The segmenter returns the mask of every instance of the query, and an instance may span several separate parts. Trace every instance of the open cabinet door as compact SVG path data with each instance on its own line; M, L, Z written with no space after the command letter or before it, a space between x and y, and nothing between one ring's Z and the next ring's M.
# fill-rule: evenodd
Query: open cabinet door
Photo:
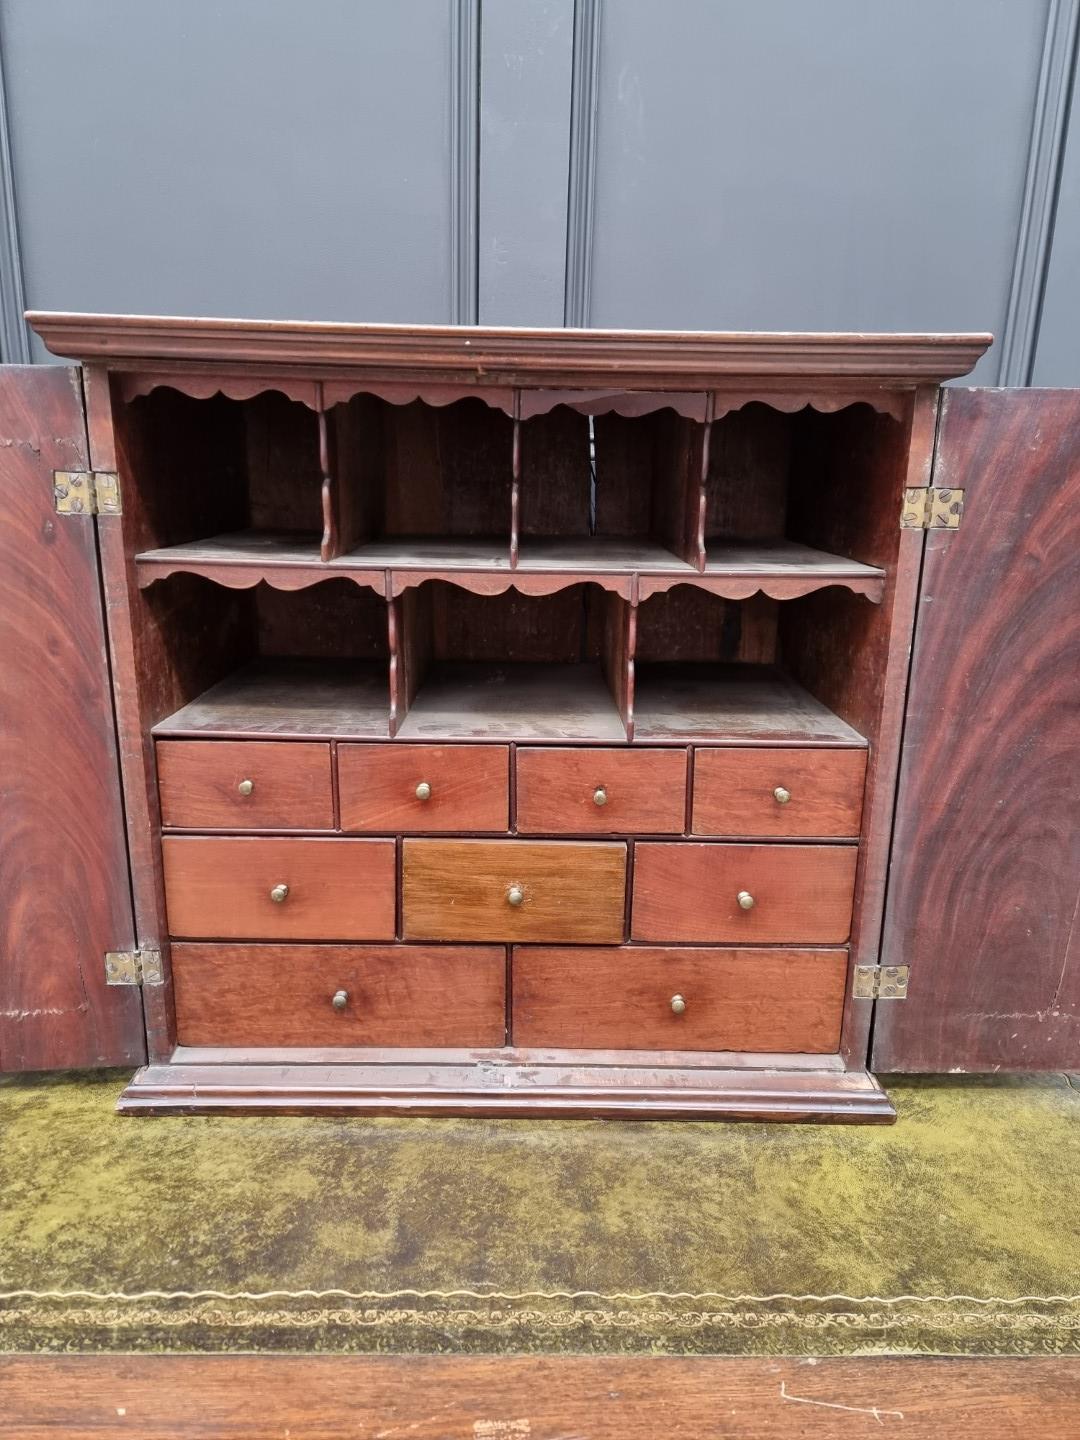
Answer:
M106 983L105 952L133 950L133 917L94 520L90 514L56 514L53 471L87 471L87 442L79 370L60 366L4 366L0 368L0 1070L14 1071L140 1063L145 1053L140 990Z
M927 532L880 963L911 966L907 999L877 1001L871 1059L878 1071L1080 1070L1080 391L951 390L944 395L933 484L966 492L960 528Z

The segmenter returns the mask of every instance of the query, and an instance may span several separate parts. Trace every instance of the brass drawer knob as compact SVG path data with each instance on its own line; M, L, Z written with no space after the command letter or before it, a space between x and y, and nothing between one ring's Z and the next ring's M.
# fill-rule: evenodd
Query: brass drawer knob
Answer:
M607 804L608 796L606 790L603 786L598 786L593 794L593 801L596 806L602 807Z
M288 896L289 892L289 886L285 883L280 883L271 888L269 893L272 901L279 904L284 903Z
M338 1012L345 1010L349 1000L348 990L340 989L334 993L331 1002L333 1009Z
M237 788L240 795L246 797L252 795L254 788L254 784L252 780L246 778L239 781Z
M525 897L523 888L517 884L513 884L507 889L506 896L508 904L514 907L518 907L522 905Z
M687 1005L685 998L680 994L676 994L671 999L670 1004L672 1012L677 1015L681 1015L685 1012Z
M422 802L426 802L431 798L432 792L432 786L426 781L421 781L416 787L415 792L416 798Z
M745 890L740 890L737 896L737 900L740 908L747 911L755 907L755 897L749 892Z
M776 802L781 805L785 805L791 801L791 794L789 790L782 786L778 786L773 790L773 795Z

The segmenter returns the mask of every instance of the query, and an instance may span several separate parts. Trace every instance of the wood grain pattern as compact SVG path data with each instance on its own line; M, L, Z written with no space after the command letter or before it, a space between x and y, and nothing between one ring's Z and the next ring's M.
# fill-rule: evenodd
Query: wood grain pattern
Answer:
M163 825L199 829L292 828L299 829L333 829L334 821L330 749L327 744L275 742L159 741L156 748L159 793ZM250 795L241 794L239 784L246 779L254 787Z
M1077 763L1080 711L1080 391L959 390L946 396L933 483L965 490L965 514L960 530L928 532L920 597L881 963L911 965L910 995L904 1005L879 1005L874 1038L874 1065L902 1070L1075 1068L1080 1035L1080 771Z
M121 1064L142 1060L145 1054L139 993L105 985L104 951L132 948L134 937L115 728L113 719L93 517L55 514L52 470L88 468L87 445L78 372L67 367L4 367L0 373L0 824L0 1070L24 1070Z
M516 753L517 789L517 828L522 833L683 833L685 818L687 755L682 749L632 750L519 747ZM597 805L594 797L599 788L605 793L605 804Z
M347 831L420 832L471 831L506 831L509 826L509 750L507 746L351 745L339 745L337 753L342 829ZM428 800L418 799L416 791L421 782L431 787Z
M1073 1357L986 1357L888 1356L828 1358L699 1356L111 1355L20 1355L0 1360L0 1405L10 1421L9 1440L102 1440L136 1433L143 1440L252 1440L271 1428L317 1440L372 1435L394 1426L415 1440L562 1440L571 1435L596 1440L701 1440L707 1436L759 1440L872 1440L893 1426L906 1440L956 1440L977 1434L983 1440L1072 1440L1080 1430L1080 1361Z
M256 660L230 675L158 722L153 731L159 736L247 735L253 737L343 738L387 736L389 705L388 666L386 662L323 661L299 659Z
M395 930L395 843L391 839L164 837L162 844L170 932L173 936L279 940L391 939ZM269 891L281 883L290 887L284 903L274 903Z
M403 934L409 939L599 942L619 941L623 934L626 875L626 845L621 843L453 840L407 840L403 842ZM515 885L524 891L524 902L515 907L507 901L508 890Z
M116 369L145 368L147 360L184 360L192 370L202 361L211 367L237 363L291 367L314 365L330 379L335 366L365 366L371 378L416 378L445 383L467 377L486 388L503 384L562 388L608 385L613 370L627 389L701 389L733 376L752 384L767 379L772 390L778 377L819 378L823 389L850 387L851 380L939 381L967 373L992 341L990 334L949 335L804 333L721 333L380 325L84 314L28 311L28 321L52 353L79 359L105 359Z
M640 740L714 741L746 745L775 744L785 746L866 746L863 737L805 689L769 665L642 663L639 655L635 668L635 737Z
M505 1042L505 950L501 947L363 947L339 945L239 945L178 943L172 947L178 1042L184 1045L232 1045L249 1047L498 1046ZM344 1009L335 1009L331 999L342 990L348 995Z
M636 844L631 931L634 940L710 943L761 943L832 944L844 942L850 933L857 847L842 845L745 845L739 844L640 842ZM746 890L756 901L751 909L742 909L736 897Z
M118 1110L125 1114L201 1113L283 1113L445 1115L557 1117L584 1116L619 1119L712 1119L798 1123L894 1123L897 1113L880 1085L866 1072L837 1070L833 1057L821 1056L821 1069L764 1069L700 1063L700 1055L686 1051L687 1061L657 1055L655 1064L613 1064L614 1052L597 1052L597 1061L501 1062L486 1050L463 1061L439 1062L424 1051L392 1061L325 1063L297 1060L280 1051L267 1053L267 1062L204 1063L181 1060L140 1069L120 1098Z
M847 950L698 949L629 947L551 949L515 946L512 957L512 1040L515 1045L585 1048L830 1053L838 1048L847 968ZM676 994L684 999L686 1010L675 1014L670 1003Z
M692 829L694 833L775 838L830 837L857 837L860 829L866 759L865 750L698 748L695 758ZM778 803L774 793L779 786L791 796L787 803Z

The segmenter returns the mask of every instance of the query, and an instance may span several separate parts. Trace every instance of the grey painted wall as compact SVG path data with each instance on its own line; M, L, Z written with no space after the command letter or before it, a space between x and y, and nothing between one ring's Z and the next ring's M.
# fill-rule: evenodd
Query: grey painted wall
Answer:
M30 307L371 320L772 329L993 329L1002 339L976 374L984 382L1080 383L1080 132L1070 113L1079 0L671 0L179 0L0 0L0 166L0 350L19 358L21 288Z

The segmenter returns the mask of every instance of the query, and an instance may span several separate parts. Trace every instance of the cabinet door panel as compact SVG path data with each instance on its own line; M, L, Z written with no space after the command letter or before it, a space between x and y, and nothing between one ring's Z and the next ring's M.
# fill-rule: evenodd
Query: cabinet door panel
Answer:
M910 965L908 999L877 1003L872 1062L878 1070L922 1071L1075 1069L1080 1051L1080 450L1080 391L951 390L945 393L934 484L965 491L965 510L959 530L928 532L913 657L881 962Z
M140 990L105 984L104 953L134 947L129 878L93 516L55 514L52 471L88 469L87 448L78 370L62 366L0 367L0 766L0 1067L12 1071L138 1063L146 1057Z

